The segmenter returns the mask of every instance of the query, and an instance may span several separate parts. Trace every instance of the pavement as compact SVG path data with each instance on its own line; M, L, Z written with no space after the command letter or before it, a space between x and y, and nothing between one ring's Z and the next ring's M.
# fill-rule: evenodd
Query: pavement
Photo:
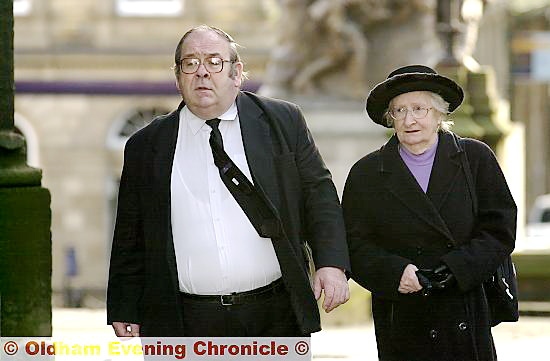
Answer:
M493 328L493 333L499 361L515 361L519 360L540 361L546 361L550 359L547 353L550 345L550 317L521 316L518 323L503 323ZM371 321L363 324L346 326L330 327L312 335L311 344L313 359L326 361L339 360L353 361L358 360L377 360L377 354L374 329ZM81 337L86 339L106 337L111 337L113 332L111 327L105 324L106 317L104 309L73 309L55 308L53 312L53 337L57 338L70 337Z

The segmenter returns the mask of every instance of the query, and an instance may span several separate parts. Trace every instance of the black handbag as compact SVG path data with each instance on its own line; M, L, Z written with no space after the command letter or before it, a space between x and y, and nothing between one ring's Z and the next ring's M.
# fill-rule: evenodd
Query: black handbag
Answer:
M519 318L517 277L514 264L509 254L498 267L492 277L485 281L483 285L488 304L491 327L495 326L502 322L516 322ZM455 140L462 154L461 159L469 191L472 201L474 216L478 214L477 196L474 186L473 178L465 148L461 146L461 141L455 134Z
M488 280L484 282L484 287L488 303L490 314L490 318L491 326L495 326L502 322L516 322L519 318L517 282L515 267L509 255L502 264L497 269L494 275Z

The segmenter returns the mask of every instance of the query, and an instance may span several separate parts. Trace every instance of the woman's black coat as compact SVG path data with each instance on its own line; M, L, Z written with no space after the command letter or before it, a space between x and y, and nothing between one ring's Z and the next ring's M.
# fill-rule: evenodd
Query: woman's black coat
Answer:
M352 264L352 278L361 285L372 292L372 306L379 356L381 360L496 360L488 317L487 303L482 284L514 248L517 209L502 172L493 153L488 146L477 140L463 138L462 147L466 150L475 186L479 207L477 219L473 216L472 203L460 157L461 149L450 132L441 132L427 192L424 193L398 153L398 139L394 136L380 149L359 160L350 171L343 194L343 204ZM434 291L428 297L418 293L405 295L397 291L403 271L409 263L421 268L433 268L442 263L450 268L456 279L455 285L444 291Z

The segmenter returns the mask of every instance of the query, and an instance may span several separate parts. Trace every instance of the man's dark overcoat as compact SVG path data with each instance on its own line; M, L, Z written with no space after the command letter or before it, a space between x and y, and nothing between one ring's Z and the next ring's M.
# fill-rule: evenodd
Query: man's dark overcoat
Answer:
M261 97L262 109L252 100L253 95L242 92L236 97L244 147L254 184L264 192L284 229L273 241L274 247L299 325L304 335L320 330L319 312L310 284L303 246L306 240L311 248L316 267L331 266L349 270L349 260L342 214L337 194L330 173L324 164L298 107L294 104ZM124 165L120 184L117 215L111 257L107 301L108 324L117 321L141 324L141 336L180 336L186 334L182 327L182 307L178 294L178 280L171 228L170 197L170 179L179 123L179 111L185 104L181 104L178 110L158 118L130 138L126 144Z
M359 160L350 171L343 194L343 205L352 265L352 278L372 293L372 306L379 356L381 360L439 360L469 361L474 360L496 360L489 323L487 303L481 283L490 277L504 257L512 252L515 243L516 207L502 172L492 151L483 142L465 138L460 142L467 153L479 204L478 217L474 217L471 198L462 164L459 146L450 132L441 131L427 192L424 193L398 153L398 141L395 135L380 149ZM456 277L456 284L447 290L432 292L429 296L397 293L403 271L409 263L421 268L433 268L444 262Z

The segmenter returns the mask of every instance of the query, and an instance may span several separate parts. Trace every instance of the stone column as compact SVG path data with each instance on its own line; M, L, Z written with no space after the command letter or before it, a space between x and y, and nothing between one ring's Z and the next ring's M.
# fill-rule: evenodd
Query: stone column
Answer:
M437 31L446 52L436 66L438 72L455 80L462 86L465 92L465 98L463 104L451 118L456 122L453 129L457 134L482 140L495 150L498 144L510 129L508 114L498 114L496 108L497 98L492 68L488 66L481 66L477 65L474 70L466 64L464 59L472 54L463 54L457 55L457 40L459 35L467 30L465 24L461 23L464 0L438 0L436 17L437 23Z
M0 1L0 313L0 336L52 336L51 295L51 229L50 192L41 186L41 170L26 165L26 148L24 138L14 130L13 11L13 0Z

